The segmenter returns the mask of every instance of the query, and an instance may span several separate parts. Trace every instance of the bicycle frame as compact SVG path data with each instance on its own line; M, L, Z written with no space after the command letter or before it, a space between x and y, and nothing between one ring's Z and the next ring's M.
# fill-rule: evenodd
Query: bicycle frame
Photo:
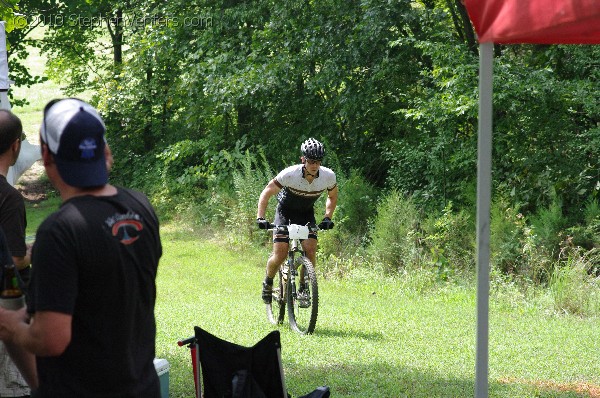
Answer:
M314 226L292 224L288 225L271 225L269 229L276 235L280 232L287 232L289 243L287 258L282 264L280 268L271 303L266 304L267 316L272 324L283 323L286 309L288 314L288 320L292 329L302 334L309 334L313 332L318 314L318 289L314 267L305 254L301 242L309 237L309 233L318 231L318 227ZM297 283L295 278L300 278Z

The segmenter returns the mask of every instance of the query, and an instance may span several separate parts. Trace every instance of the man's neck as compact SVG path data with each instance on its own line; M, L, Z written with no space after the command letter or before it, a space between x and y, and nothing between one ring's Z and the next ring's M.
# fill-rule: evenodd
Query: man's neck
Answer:
M93 189L83 189L66 185L59 190L61 197L62 201L64 202L75 197L82 196L95 196L99 197L104 196L111 196L117 194L117 190L113 185L107 184L101 187Z

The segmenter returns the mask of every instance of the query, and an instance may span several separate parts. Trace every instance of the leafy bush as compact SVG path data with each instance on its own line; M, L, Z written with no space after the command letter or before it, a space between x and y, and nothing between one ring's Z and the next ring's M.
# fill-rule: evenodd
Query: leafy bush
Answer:
M406 197L397 191L391 191L377 204L377 214L371 226L371 241L369 249L370 254L381 263L385 270L393 272L398 271L419 262L420 252L418 245L420 235L418 231L419 219L418 212L411 198Z
M547 252L551 257L556 258L560 251L560 247L564 237L564 231L568 224L568 219L563 215L562 208L562 203L555 199L548 207L542 208L532 217L531 222L534 229L535 229L538 242Z
M562 202L555 197L552 202L548 207L542 208L531 217L531 230L526 231L526 240L525 251L532 279L536 282L543 283L547 283L553 271L554 263L558 258L562 244L566 238L565 231L568 225L568 220L562 211Z
M583 225L576 225L568 229L567 232L570 236L571 244L574 246L578 246L590 250L596 247L600 247L600 206L596 200L589 200L586 204L583 213Z
M504 274L521 274L524 265L523 250L523 243L525 235L526 221L525 217L519 212L518 208L508 206L506 202L501 200L493 203L491 210L490 243L492 265Z
M438 276L441 280L446 280L456 271L463 270L474 269L475 249L474 251L475 235L475 226L473 218L465 211L460 211L454 212L452 208L452 202L449 202L440 215L430 215L423 223L423 242L426 249L428 262L436 268Z

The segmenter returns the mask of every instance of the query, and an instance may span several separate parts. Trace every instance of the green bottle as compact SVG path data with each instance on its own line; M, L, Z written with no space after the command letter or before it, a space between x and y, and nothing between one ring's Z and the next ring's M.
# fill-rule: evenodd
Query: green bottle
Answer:
M23 292L21 288L16 268L14 264L6 264L3 268L2 282L0 294L0 306L7 309L13 310L17 310L21 308L25 305L25 300Z

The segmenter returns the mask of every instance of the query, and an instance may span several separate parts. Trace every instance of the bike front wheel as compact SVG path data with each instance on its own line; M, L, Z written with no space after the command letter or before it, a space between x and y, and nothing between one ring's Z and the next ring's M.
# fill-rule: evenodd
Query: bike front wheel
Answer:
M314 331L317 319L318 311L318 288L315 269L311 261L306 256L300 256L295 261L297 275L294 279L294 285L288 286L287 291L288 292L287 299L288 315L291 328L299 333L306 334L310 334ZM304 275L304 282L302 287L300 282L302 273Z
M281 268L274 280L272 295L272 300L270 304L266 304L266 311L269 322L273 324L279 324L283 323L284 318L285 314L286 303L285 288L285 281L284 274ZM282 267L286 266L284 264Z

